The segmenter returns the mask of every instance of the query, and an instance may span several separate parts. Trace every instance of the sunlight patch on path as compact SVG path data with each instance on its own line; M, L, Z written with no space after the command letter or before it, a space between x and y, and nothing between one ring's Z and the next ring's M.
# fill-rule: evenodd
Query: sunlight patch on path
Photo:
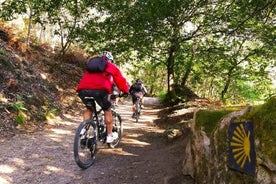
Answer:
M102 153L106 153L110 154L111 153L116 155L129 156L138 156L138 155L124 151L122 148L117 148L113 149L102 149L100 150L100 154Z
M126 138L122 140L122 143L125 144L129 144L133 146L134 147L142 147L151 145L152 144L142 141L140 141L136 139L135 139Z
M157 110L146 107L138 123L135 123L131 117L132 113L130 103L126 101L126 104L118 106L118 113L122 116L124 129L122 142L119 148L111 149L101 148L97 159L100 169L95 170L96 165L87 173L79 169L74 160L73 153L73 142L76 129L82 121L81 109L79 112L68 114L64 114L62 118L53 118L49 128L42 131L28 134L19 134L5 141L0 143L0 152L1 156L0 165L0 184L38 183L42 184L71 183L86 183L93 182L94 178L98 177L97 172L101 172L106 171L106 167L112 167L108 165L101 166L101 164L105 164L105 161L114 155L120 159L124 158L119 156L129 157L139 157L138 153L130 149L130 151L126 148L139 148L151 146L150 141L143 141L144 133L153 132L157 133L163 131L156 127L151 128L156 117ZM142 129L146 131L139 131Z
M6 174L14 172L16 169L15 167L12 167L8 165L0 165L0 173L5 173Z
M56 134L66 135L71 134L71 131L62 129L52 129L53 133Z
M9 182L11 179L10 178L9 179L6 179L0 175L0 182L1 184L9 184L13 182ZM7 177L6 178L7 178ZM8 181L9 180L9 181Z

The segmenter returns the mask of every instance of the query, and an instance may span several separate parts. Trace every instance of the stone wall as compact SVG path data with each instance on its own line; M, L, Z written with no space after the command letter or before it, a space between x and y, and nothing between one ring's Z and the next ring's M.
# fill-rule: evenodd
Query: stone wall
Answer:
M263 154L262 149L262 143L260 138L255 137L255 145L256 165L255 174L251 175L238 171L229 167L229 151L228 131L229 125L234 122L232 121L236 118L241 116L250 110L250 106L248 108L238 111L233 112L224 117L209 137L207 135L204 131L204 127L200 130L195 129L196 122L195 121L197 112L195 112L194 119L191 126L192 132L192 136L186 148L185 154L185 158L183 161L183 174L192 176L195 179L196 183L203 184L211 184L209 183L218 184L265 184L276 184L276 164L271 161L267 156Z

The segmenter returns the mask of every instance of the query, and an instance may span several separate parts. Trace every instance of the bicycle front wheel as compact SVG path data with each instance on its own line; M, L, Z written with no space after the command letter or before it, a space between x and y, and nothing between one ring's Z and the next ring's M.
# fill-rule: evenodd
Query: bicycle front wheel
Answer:
M112 112L113 120L113 126L112 133L113 131L113 136L115 136L115 138L113 142L112 143L108 143L108 146L112 148L114 148L118 147L119 144L122 138L123 134L123 129L121 116L114 111Z
M74 157L75 161L80 168L85 169L86 169L93 165L94 161L95 161L95 157L97 150L97 146L95 134L95 130L91 124L91 120L86 120L80 124L76 132L74 140Z

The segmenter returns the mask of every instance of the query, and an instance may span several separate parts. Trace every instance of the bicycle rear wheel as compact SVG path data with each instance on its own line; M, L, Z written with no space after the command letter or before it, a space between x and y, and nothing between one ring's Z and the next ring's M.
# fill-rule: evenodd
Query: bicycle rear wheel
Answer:
M137 124L140 116L140 114L141 108L139 102L139 100L137 100L136 105L135 103L136 109L135 114L136 122Z
M74 157L75 161L80 168L86 169L93 165L95 160L95 156L97 152L97 146L95 134L95 130L91 124L91 120L86 120L80 124L76 132L74 140Z
M112 133L113 131L113 136L116 135L116 136L113 142L112 143L108 143L108 145L110 148L114 148L118 147L119 144L122 138L123 133L123 129L121 116L114 111L112 112L113 120L113 126Z

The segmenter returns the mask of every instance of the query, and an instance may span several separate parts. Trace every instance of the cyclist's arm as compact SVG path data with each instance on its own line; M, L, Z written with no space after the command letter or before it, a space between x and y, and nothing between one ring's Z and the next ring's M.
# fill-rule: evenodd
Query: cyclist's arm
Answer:
M143 94L146 95L147 94L147 90L143 84L143 89L142 87L143 91Z
M132 85L129 90L129 92L132 96L133 94L133 85Z
M113 77L115 83L119 89L120 90L125 93L128 93L129 89L129 87L125 78L122 74L120 70L114 65L110 63L108 64L112 65L105 70L109 70L107 72L111 73Z

